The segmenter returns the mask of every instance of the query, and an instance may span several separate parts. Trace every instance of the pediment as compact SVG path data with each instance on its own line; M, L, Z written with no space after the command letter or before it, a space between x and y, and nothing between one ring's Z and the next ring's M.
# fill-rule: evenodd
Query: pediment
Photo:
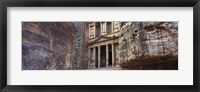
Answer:
M105 41L117 39L120 37L114 35L114 36L111 37L107 36L101 36L90 40L88 44L91 45L89 44L93 44Z

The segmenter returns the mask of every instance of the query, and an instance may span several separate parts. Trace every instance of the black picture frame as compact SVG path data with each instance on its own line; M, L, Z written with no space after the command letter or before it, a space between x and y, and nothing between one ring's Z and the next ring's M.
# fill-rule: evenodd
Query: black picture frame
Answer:
M200 72L199 58L198 53L199 55L199 38L200 32L198 32L200 29L200 0L97 0L44 0L2 0L0 3L0 15L1 13L0 22L0 26L1 30L0 35L0 54L1 52L0 59L0 90L3 92L31 92L40 91L44 92L48 91L71 91L75 92L88 91L103 91L128 92L199 92L200 90L200 84L199 86L200 80L200 75L199 70ZM193 46L194 44L193 51L194 54L193 59L193 75L193 81L194 85L156 85L120 85L116 86L112 85L76 85L78 86L68 85L65 86L61 85L54 85L50 86L46 85L39 86L41 85L7 85L7 31L7 7L70 7L86 7L90 6L95 7L193 7L193 29L194 27L193 34Z

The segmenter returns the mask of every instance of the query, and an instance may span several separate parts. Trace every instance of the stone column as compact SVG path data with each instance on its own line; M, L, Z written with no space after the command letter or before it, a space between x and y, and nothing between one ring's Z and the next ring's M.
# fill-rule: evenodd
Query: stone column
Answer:
M102 27L102 22L100 22L100 35L102 35L103 25Z
M101 54L100 56L101 52L100 50L101 50L100 46L98 46L98 68L100 68L100 63L101 65L100 61L101 63Z
M89 36L89 40L90 38L91 33L90 35L91 29L89 25L89 33L88 31L89 35L88 38Z
M96 22L94 22L94 39L96 36Z
M115 65L114 62L115 64L115 47L113 42L112 44L112 67L116 66Z
M107 22L105 22L105 27L104 25L105 29L105 34L107 34Z
M114 30L114 22L111 22L111 31L113 34Z
M96 50L94 46L93 51L94 63L93 68L95 68L96 58Z
M90 68L91 56L91 52L89 47L88 52L88 58L89 56L88 64L88 68Z
M107 43L106 48L106 67L108 67L109 63L109 45Z

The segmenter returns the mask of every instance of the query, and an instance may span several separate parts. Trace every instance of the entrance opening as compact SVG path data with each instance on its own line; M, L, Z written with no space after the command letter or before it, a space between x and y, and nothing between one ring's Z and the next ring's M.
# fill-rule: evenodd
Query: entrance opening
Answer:
M88 66L93 67L93 59L94 61L93 52L93 48L90 48L90 65Z
M100 55L101 60L100 64L101 62L100 67L106 67L106 46L105 45L100 47L101 49L101 53L100 51L101 54Z
M112 45L110 44L109 43L108 48L109 52L108 50L109 61L109 65L112 65Z
M98 65L98 47L95 47L96 52L95 55L96 60L95 62L95 66L97 69Z

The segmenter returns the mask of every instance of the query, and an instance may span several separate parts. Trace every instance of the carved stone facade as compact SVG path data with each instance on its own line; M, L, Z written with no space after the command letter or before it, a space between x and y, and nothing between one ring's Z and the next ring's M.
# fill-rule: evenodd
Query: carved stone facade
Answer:
M89 25L89 34L88 47L89 57L88 68L92 68L109 67L109 66L112 67L119 65L118 51L119 45L118 46L119 40L120 23L118 22L90 22Z

